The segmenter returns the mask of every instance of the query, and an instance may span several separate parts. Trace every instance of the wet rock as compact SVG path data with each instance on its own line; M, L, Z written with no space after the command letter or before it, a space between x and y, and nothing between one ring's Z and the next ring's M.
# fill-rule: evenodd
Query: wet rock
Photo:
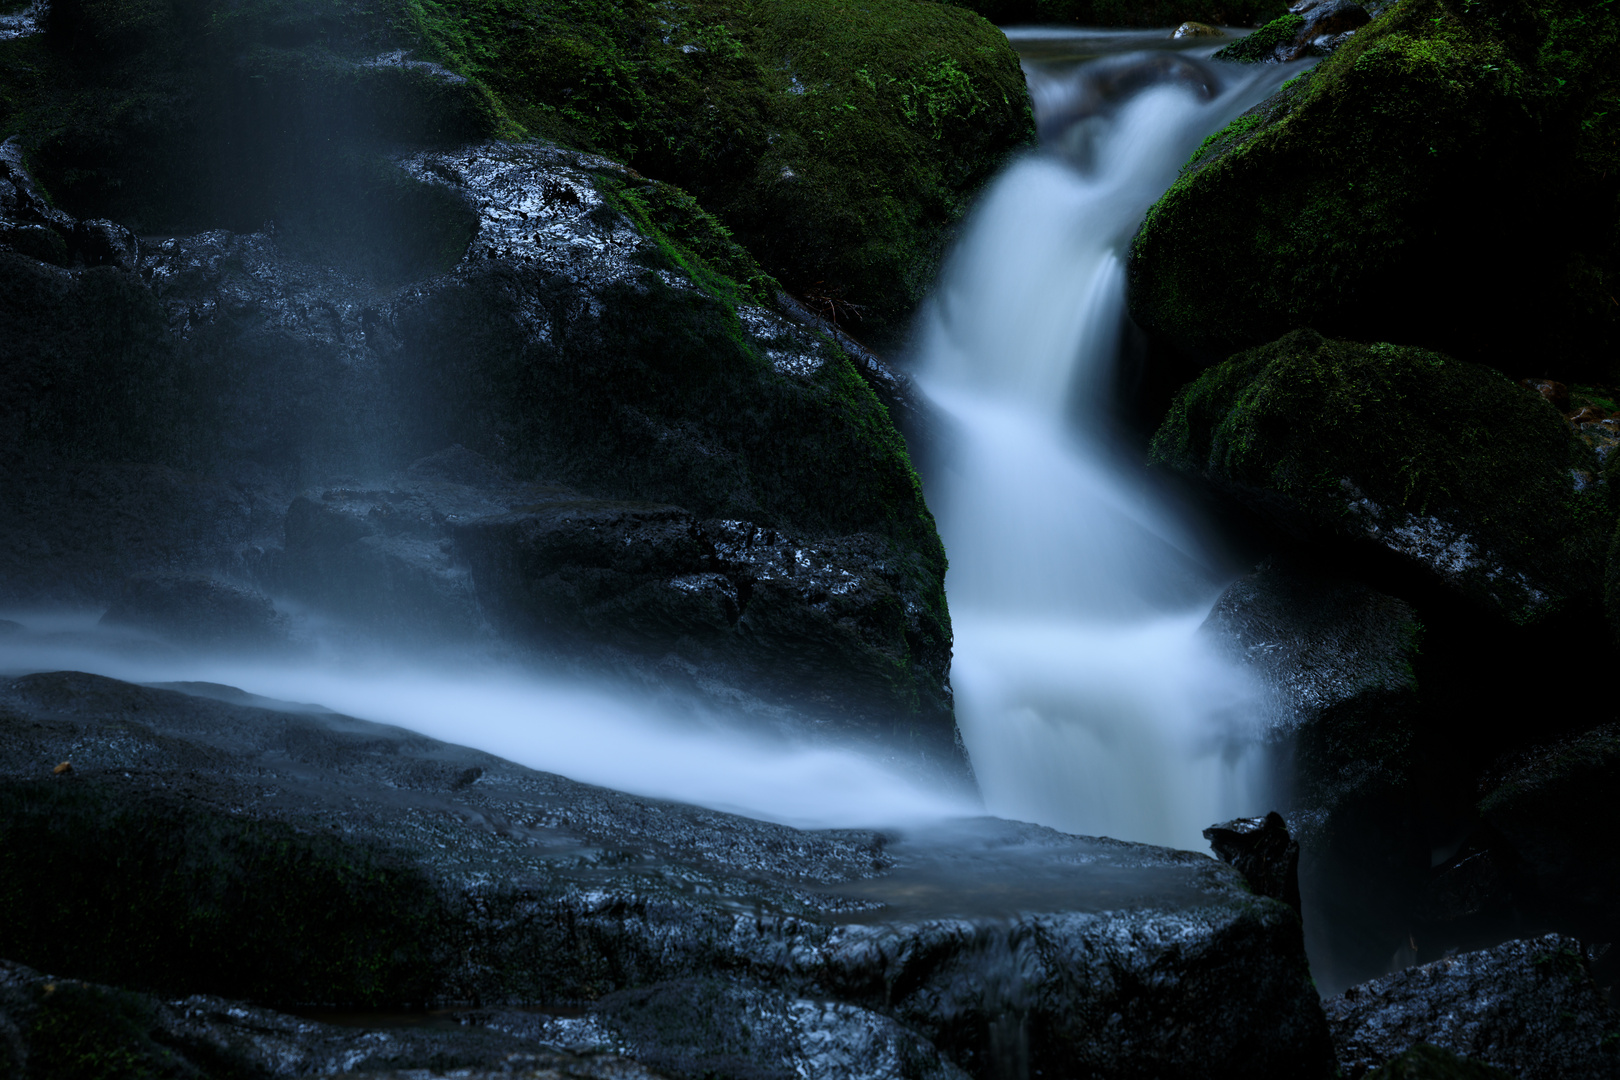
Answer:
M1370 1080L1508 1080L1513 1074L1476 1061L1471 1061L1441 1048L1421 1043L1391 1059L1379 1068L1368 1074Z
M287 621L266 596L240 585L199 576L156 576L132 578L101 618L103 625L129 627L153 632L175 643L208 648L261 648L287 644Z
M47 457L21 461L0 473L0 498L9 509L0 519L0 596L15 604L110 604L133 578L198 572L251 581L263 574L266 550L279 547L283 500L273 486L236 482L159 465L73 462Z
M1527 356L1557 356L1569 375L1609 381L1620 338L1620 309L1608 301L1615 254L1620 145L1609 127L1573 120L1613 94L1611 59L1620 25L1608 17L1588 27L1580 0L1557 0L1545 19L1456 10L1440 0L1391 5L1313 69L1206 141L1144 220L1128 258L1129 300L1134 320L1165 346L1161 363L1185 380L1212 357L1259 345L1303 325L1347 339L1420 345L1519 374ZM1522 209L1487 236L1478 227L1504 205ZM1287 17L1302 28L1310 12Z
M1327 55L1349 40L1356 31L1372 20L1368 11L1353 0L1302 0L1289 8L1289 13L1270 22L1247 37L1221 50L1214 58L1247 63L1264 62L1277 63Z
M958 756L944 679L948 655L928 652L926 642L940 638L941 622L909 587L906 571L877 537L855 536L820 542L804 541L742 521L701 521L678 507L553 496L542 504L456 526L457 549L470 565L483 609L507 634L563 646L596 640L656 659L670 653L716 677L767 699L822 715L844 729L933 752L949 760Z
M1620 1057L1608 1035L1616 1020L1605 997L1590 977L1586 953L1577 941L1556 935L1511 941L1492 949L1455 956L1378 979L1324 1001L1343 1076L1354 1079L1390 1062L1419 1043L1426 1043L1525 1080L1540 1080L1576 1076L1599 1078L1620 1075Z
M1394 942L1405 940L1410 926L1409 902L1428 865L1411 795L1417 734L1423 725L1415 669L1422 630L1412 606L1354 581L1323 574L1293 559L1272 559L1226 589L1199 632L1232 661L1254 674L1265 691L1279 796L1301 851L1299 868L1308 939L1318 977L1333 986L1383 971Z
M1333 341L1306 330L1218 364L1181 391L1153 442L1153 460L1211 484L1288 533L1308 537L1343 536L1386 553L1483 612L1522 626L1543 623L1557 615L1585 618L1596 610L1603 553L1611 523L1607 491L1581 479L1597 470L1594 455L1551 410L1491 370L1417 349Z
M1274 811L1262 817L1236 819L1204 829L1203 833L1218 857L1237 868L1256 894L1277 899L1299 911L1300 897L1298 878L1299 844L1290 836L1286 823L1281 815Z
M1203 37L1217 38L1226 36L1225 32L1216 27L1211 26L1205 23L1189 21L1181 23L1172 34L1172 38Z
M356 1072L375 1077L406 1070L414 1080L436 1077L582 1077L621 1080L657 1080L657 1075L623 1058L602 1054L575 1055L473 1026L459 1030L446 1026L341 1027L205 995L169 1000L76 980L57 978L0 959L0 1033L10 1033L9 1045L0 1041L0 1061L11 1066L5 1075L21 1080L41 1080L74 1074L83 1059L116 1062L120 1076L155 1075L174 1077L321 1075Z
M838 1077L896 1060L923 1075L996 1075L1009 1060L1046 1073L1330 1076L1332 1059L1300 947L1298 917L1284 905L1249 893L1236 871L1209 858L986 819L884 835L862 830L810 832L592 788L419 736L314 710L281 711L80 675L32 675L4 687L0 749L9 889L0 893L0 949L38 969L159 993L377 1006L413 1001L584 1007L547 1028L635 1041L635 1054L714 1064L715 1055L764 1053L762 1068ZM72 746L77 770L69 785L27 779ZM707 1023L724 1038L699 1044L692 1025ZM484 769L476 784L456 786L455 779L472 765Z
M1517 906L1592 940L1609 941L1620 935L1620 815L1610 794L1620 774L1620 725L1610 724L1527 751L1483 781L1479 813L1487 829L1492 868L1504 878Z

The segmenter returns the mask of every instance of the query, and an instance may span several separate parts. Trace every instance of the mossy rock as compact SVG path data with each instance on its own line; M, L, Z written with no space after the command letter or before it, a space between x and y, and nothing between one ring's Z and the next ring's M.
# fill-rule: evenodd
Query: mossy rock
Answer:
M1288 5L1287 0L1194 0L1190 3L1161 0L957 0L997 24L1067 24L1092 27L1175 27L1186 20L1220 26L1255 26L1284 13Z
M609 156L691 191L783 283L870 339L895 339L931 282L945 246L972 198L1012 151L1033 141L1033 119L1017 56L997 29L967 10L916 0L875 0L853 9L824 0L762 0L742 5L707 2L672 9L643 0L616 5L597 0L387 0L381 5L268 2L229 6L215 0L65 0L53 6L48 33L0 43L0 136L19 133L43 186L76 215L110 217L145 233L257 228L264 221L343 221L367 211L373 201L352 174L394 145L447 145L489 136L538 136Z
M1439 349L1513 372L1612 373L1620 348L1620 122L1620 69L1612 60L1620 38L1620 10L1567 0L1533 7L1521 0L1406 0L1360 30L1330 57L1205 142L1147 216L1131 247L1129 271L1131 313L1144 328L1184 349L1220 354L1268 341L1299 325L1360 340L1393 340Z
M1215 59L1249 63L1261 61L1271 56L1278 47L1291 42L1306 25L1306 20L1302 15L1287 13L1266 23L1254 32L1215 53Z
M1427 574L1475 607L1520 624L1538 624L1556 614L1595 613L1614 512L1594 454L1543 399L1486 368L1416 348L1328 340L1312 331L1296 331L1269 345L1242 353L1209 370L1179 393L1152 444L1152 460L1223 487L1286 531L1302 535L1341 535L1367 540Z

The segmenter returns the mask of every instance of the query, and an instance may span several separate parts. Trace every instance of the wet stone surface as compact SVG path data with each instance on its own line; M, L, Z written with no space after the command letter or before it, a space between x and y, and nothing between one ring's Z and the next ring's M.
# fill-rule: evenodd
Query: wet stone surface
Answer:
M522 1030L553 1044L632 1049L636 1059L677 1076L742 1075L721 1059L756 1061L766 1075L839 1075L900 1075L993 1077L1008 1054L1051 1076L1181 1072L1214 1059L1231 1065L1215 1075L1328 1075L1326 1037L1306 975L1297 917L1283 905L1251 895L1233 869L1199 856L986 819L928 829L805 831L593 788L418 736L312 709L274 710L225 688L193 687L208 697L72 673L15 679L0 694L0 789L14 822L0 859L12 869L3 952L34 968L172 997L196 992L275 1003L483 1002L488 1030L518 1032L511 1005L550 1006L554 1019ZM277 966L285 956L341 960L324 990ZM154 964L141 951L149 940L202 942L208 956L171 952ZM248 890L182 898L173 891L226 876ZM171 921L214 912L192 939ZM100 851L139 853L108 872ZM289 857L300 870L289 885L277 870ZM65 889L77 898L70 908L48 899ZM132 890L164 902L128 902Z
M1620 1047L1616 1046L1617 1019L1605 995L1591 979L1587 952L1580 943L1558 934L1522 940L1408 969L1349 990L1324 1002L1343 1076L1356 1080L1418 1043L1428 1043L1474 1061L1495 1066L1522 1080L1547 1080L1576 1076L1598 1078L1620 1076Z

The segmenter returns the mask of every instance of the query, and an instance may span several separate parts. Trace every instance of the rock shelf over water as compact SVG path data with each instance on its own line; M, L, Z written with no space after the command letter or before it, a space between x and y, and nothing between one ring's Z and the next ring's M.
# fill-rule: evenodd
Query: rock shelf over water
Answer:
M381 1009L410 1004L479 1004L487 1027L518 1031L503 1009L519 1006L557 1010L523 1028L541 1042L620 1052L676 1075L701 1075L707 1056L733 1054L787 1075L831 1046L912 1062L898 1076L998 1076L1009 1059L1049 1075L1331 1076L1327 1031L1308 980L1298 917L1285 905L1249 894L1236 871L1208 857L984 818L901 831L805 831L594 788L402 731L307 707L279 706L220 687L155 688L70 672L22 677L5 686L0 756L8 919L0 953L38 970L172 997L201 993L271 1004Z

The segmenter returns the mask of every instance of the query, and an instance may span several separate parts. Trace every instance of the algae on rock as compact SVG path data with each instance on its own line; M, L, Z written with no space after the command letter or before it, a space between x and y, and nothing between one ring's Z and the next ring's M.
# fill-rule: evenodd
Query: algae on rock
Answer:
M1612 61L1620 34L1620 13L1608 5L1406 0L1358 31L1328 59L1207 141L1148 215L1131 248L1129 271L1131 311L1143 328L1186 349L1221 353L1259 344L1301 325L1360 340L1387 340L1439 349L1515 372L1554 366L1571 373L1609 373L1620 350L1620 112L1620 69Z
M1296 331L1269 345L1244 352L1207 371L1179 393L1152 444L1153 461L1212 482L1294 534L1362 537L1429 575L1477 607L1520 624L1538 623L1559 612L1596 610L1605 548L1614 512L1593 453L1543 400L1488 369L1416 348L1328 340L1312 331Z

